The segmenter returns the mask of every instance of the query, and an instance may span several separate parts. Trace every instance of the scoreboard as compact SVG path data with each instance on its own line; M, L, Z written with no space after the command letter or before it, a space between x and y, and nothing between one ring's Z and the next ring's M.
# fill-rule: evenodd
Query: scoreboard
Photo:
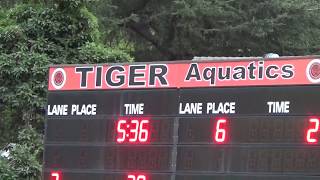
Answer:
M43 180L315 180L320 178L320 60L315 57L288 57L275 59L234 59L222 61L188 61L124 64L70 65L52 66L49 70L48 99L43 172Z

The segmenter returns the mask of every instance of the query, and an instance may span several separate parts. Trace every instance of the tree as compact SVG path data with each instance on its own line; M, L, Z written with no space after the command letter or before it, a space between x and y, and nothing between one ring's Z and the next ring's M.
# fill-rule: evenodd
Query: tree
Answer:
M1 0L0 3L0 7L8 8L12 7L16 4L20 2L22 2L22 0Z
M12 170L21 170L21 173L14 173L21 179L34 178L39 177L40 172L39 163L43 159L38 156L41 154L41 145L34 149L30 146L35 143L36 138L23 139L29 143L18 143L23 137L17 137L18 132L26 132L20 136L28 137L36 129L38 132L43 133L44 121L44 112L46 99L47 79L48 66L51 64L69 64L92 63L123 62L132 61L130 54L131 49L127 49L121 44L108 47L101 43L101 35L96 17L86 8L86 4L91 0L59 0L51 1L31 0L18 5L10 9L0 9L0 147L6 146L10 143L15 143L17 148L12 149L12 155L15 160L11 160L1 159L0 166L5 168L9 165Z
M102 17L103 24L108 27L111 25L121 28L121 31L115 29L111 34L117 32L125 33L134 44L136 49L135 56L137 60L148 60L152 59L163 60L190 59L195 56L260 56L268 52L275 52L281 55L302 55L319 53L320 31L318 30L320 26L319 15L319 0L308 1L294 0L230 0L226 1L222 0L165 0L161 1L151 0L135 0L131 1L119 0L107 0L92 8Z
M41 164L39 161L43 147L41 135L33 128L31 126L27 126L18 133L17 142L7 147L7 151L9 152L9 156L5 158L0 156L0 179L10 180L21 179L39 179L40 175L41 168Z

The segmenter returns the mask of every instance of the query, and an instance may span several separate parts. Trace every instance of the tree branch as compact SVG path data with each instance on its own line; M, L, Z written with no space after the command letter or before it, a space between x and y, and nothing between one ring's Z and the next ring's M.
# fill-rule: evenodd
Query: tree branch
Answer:
M151 35L150 30L147 29L151 28L146 25L135 23L131 23L133 22L126 24L127 27L134 32L143 38L147 41L149 42L163 54L171 59L175 57L174 53L173 53L169 50L166 48L165 48Z

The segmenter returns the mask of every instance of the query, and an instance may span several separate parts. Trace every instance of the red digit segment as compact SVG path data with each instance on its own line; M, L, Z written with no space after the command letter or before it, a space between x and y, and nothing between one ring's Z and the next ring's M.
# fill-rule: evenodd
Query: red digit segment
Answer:
M125 125L126 127L127 121L125 120L119 120L117 124L117 142L120 143L124 142L126 139L126 130Z
M213 139L214 143L219 143L217 144L226 143L227 135L228 134L227 129L227 120L223 118L220 118L215 121L215 127L213 131Z
M318 141L319 126L320 122L318 118L313 118L309 119L309 129L307 131L306 139L308 143L313 144L317 143Z
M146 177L146 175L136 175L130 174L127 176L127 180L148 180Z
M149 120L143 120L140 122L139 141L142 142L147 142L149 137Z
M130 124L130 128L129 130L130 132L128 136L129 138L129 142L138 142L138 140L139 128L140 124L138 120L132 120Z
M51 180L62 180L62 176L60 172L51 172L50 179Z
M126 119L120 118L122 119L119 119L116 125L117 133L116 139L117 143L121 144L122 143L145 143L149 142L150 137L149 136L150 126L150 122L148 119L142 118L138 118Z

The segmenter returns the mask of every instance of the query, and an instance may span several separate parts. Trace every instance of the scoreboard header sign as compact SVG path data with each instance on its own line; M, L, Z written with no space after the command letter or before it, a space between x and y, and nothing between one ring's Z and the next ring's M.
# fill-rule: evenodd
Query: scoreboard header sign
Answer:
M290 59L260 60L213 62L190 62L146 64L112 65L94 65L78 66L56 67L50 68L49 83L49 90L80 90L103 89L122 89L145 88L157 88L214 87L246 86L285 85L304 85L320 83L320 59L311 59L303 58Z
M291 58L220 61L179 61L172 63L153 63L85 65L66 65L50 67L43 175L43 180L271 180L320 180L320 60L315 57L293 57Z

